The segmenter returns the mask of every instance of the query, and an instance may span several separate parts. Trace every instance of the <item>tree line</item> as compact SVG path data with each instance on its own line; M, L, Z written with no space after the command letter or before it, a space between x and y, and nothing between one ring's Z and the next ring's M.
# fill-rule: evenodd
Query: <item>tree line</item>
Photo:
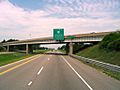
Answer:
M118 32L113 32L108 35L107 34L101 42L99 46L101 48L99 49L104 49L110 51L114 51L112 50L116 51L120 51L120 31L116 31Z

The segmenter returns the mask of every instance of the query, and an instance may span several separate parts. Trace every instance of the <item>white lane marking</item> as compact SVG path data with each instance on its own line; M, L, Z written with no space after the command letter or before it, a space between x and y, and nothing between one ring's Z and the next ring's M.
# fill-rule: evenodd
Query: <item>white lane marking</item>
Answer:
M48 58L48 62L50 59L51 58Z
M62 56L62 57L64 60L68 65L77 75L87 86L90 90L94 90L93 89L82 77L76 70L72 67L66 59Z
M29 87L33 82L31 80L28 84Z
M41 68L37 74L38 76L40 74L43 69L43 67L41 67Z

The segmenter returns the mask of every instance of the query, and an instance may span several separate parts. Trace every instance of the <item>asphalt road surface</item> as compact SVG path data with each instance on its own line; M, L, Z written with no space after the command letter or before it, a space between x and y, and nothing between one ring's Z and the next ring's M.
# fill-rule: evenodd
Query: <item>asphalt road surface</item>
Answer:
M79 61L68 56L56 55L37 55L33 57L35 58L25 60L14 64L5 66L0 68L0 90L120 90L120 81L118 81L110 77L109 77L103 73L87 65L86 65Z

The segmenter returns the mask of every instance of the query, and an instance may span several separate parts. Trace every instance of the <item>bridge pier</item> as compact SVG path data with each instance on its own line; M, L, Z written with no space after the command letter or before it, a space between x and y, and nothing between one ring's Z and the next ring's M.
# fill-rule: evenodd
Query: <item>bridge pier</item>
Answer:
M73 43L71 41L69 44L69 54L73 54Z
M29 52L28 44L26 44L26 54L30 53Z
M32 45L26 44L26 54L33 53L33 50Z
M6 50L7 52L11 51L9 50L10 48L8 44Z

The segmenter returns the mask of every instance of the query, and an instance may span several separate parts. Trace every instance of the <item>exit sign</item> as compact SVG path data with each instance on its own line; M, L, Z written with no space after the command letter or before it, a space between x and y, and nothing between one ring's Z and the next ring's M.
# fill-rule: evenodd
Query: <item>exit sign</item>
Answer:
M53 36L54 40L59 41L63 41L64 39L64 29L53 29Z

